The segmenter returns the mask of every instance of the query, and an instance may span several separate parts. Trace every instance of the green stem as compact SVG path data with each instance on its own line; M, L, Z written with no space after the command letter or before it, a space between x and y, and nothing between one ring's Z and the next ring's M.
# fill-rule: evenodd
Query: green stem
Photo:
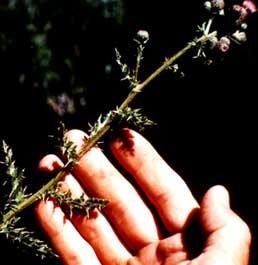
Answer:
M35 193L25 200L19 204L15 210L10 210L4 215L2 219L2 223L0 225L0 230L6 223L7 222L14 217L24 210L26 208L31 205L38 200L41 199L48 190L53 187L64 177L65 173L65 171L59 171L56 176L53 178L46 184L40 189Z
M134 78L137 83L138 81L138 77L141 61L142 59L144 46L141 43L140 46L138 48L137 56L136 60L136 64Z
M199 43L204 43L212 37L218 34L214 31L212 33L205 35L194 41L187 44L184 48L179 51L174 55L167 60L156 70L145 80L141 83L135 86L129 93L127 97L120 106L118 110L122 110L129 106L138 93L142 92L145 87L153 80L160 75L160 73L167 69L172 64L189 50L193 47ZM39 190L31 196L19 204L15 210L11 210L4 215L2 221L0 224L0 230L9 220L17 215L25 209L41 198L45 193L47 191L55 185L62 179L65 173L64 171L60 171L57 175L46 184ZM87 140L81 149L78 155L78 162L82 157L82 156L92 148L100 139L102 137L107 133L111 126L112 118L109 114L102 124L98 131Z
M122 109L126 108L136 96L138 93L143 92L143 89L153 80L157 77L165 70L171 65L179 58L186 53L186 52L199 43L201 43L205 42L218 33L215 31L207 35L204 35L195 41L193 42L188 43L184 48L179 51L174 55L167 60L157 69L146 79L141 83L132 89L127 97L120 106L119 108Z

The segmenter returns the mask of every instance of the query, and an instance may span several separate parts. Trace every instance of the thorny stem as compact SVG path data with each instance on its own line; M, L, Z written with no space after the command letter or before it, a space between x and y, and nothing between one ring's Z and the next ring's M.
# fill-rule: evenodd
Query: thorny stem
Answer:
M141 59L142 61L143 50L143 46L141 45L137 48L139 49L138 52L136 60L135 75L134 73L135 77L135 81L138 82L138 76L140 67Z
M146 79L141 83L137 84L129 93L127 97L120 106L118 110L122 110L129 106L138 93L143 92L144 88L153 80L160 75L160 73L167 69L171 65L179 58L183 55L189 50L193 47L200 43L204 43L214 36L218 33L215 31L209 34L205 34L196 40L188 43L184 48L179 51L174 55L168 59L157 69ZM19 204L15 210L11 210L4 215L0 224L0 229L11 219L17 215L25 209L44 196L45 192L56 185L63 177L66 171L60 171L57 175L46 184L39 190L31 196ZM111 126L112 118L109 114L102 124L102 125L94 135L90 136L82 147L78 155L78 162L81 158L87 152L107 133Z
M135 97L138 93L143 92L143 90L151 81L157 77L165 70L171 65L179 58L183 55L189 50L196 45L200 43L204 43L205 42L217 34L217 32L215 31L211 33L206 35L206 34L196 40L192 42L189 42L184 48L179 51L174 55L167 60L157 69L146 79L141 83L137 85L132 89L127 97L120 106L119 109L123 109L127 107Z
M51 179L51 180L35 193L28 198L26 199L18 205L16 209L9 210L3 217L2 219L2 223L0 225L0 231L2 228L6 223L6 222L10 220L21 212L26 208L35 202L43 197L46 192L47 191L51 188L55 186L64 176L65 175L65 171L59 171L55 177Z

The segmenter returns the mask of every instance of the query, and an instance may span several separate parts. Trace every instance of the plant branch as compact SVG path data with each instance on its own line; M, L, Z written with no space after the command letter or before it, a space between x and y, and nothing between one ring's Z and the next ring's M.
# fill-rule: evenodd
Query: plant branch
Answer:
M18 205L17 205L16 209L9 210L3 217L0 225L0 229L10 220L14 217L16 216L26 208L31 205L38 200L41 199L48 190L53 187L64 177L65 171L59 171L57 175L53 178L46 184L40 189L35 193L28 198L26 199Z
M149 83L156 78L179 58L192 48L199 44L204 43L217 34L216 31L209 34L205 34L199 38L193 41L188 43L184 48L179 51L174 55L168 59L156 70L145 80L141 83L132 88L127 97L118 108L118 111L127 108L134 99L138 93L142 92ZM31 196L20 203L15 209L8 212L2 217L2 221L0 224L0 230L5 224L7 222L24 210L26 208L31 205L38 200L42 198L47 191L55 185L64 177L65 171L60 171L57 175L46 184L39 190ZM111 127L112 120L112 116L110 113L101 124L98 128L97 132L92 135L87 139L79 152L77 161L79 161L85 153L89 151L109 130Z
M143 54L144 46L141 44L140 43L138 47L137 48L137 52L138 50L137 54L136 63L134 76L135 82L138 82L138 78L140 66L141 62L143 58Z
M153 80L156 78L165 70L179 58L192 48L198 44L203 43L207 41L211 38L215 36L216 36L217 32L215 31L209 34L205 34L196 40L192 42L189 42L186 46L171 57L167 60L157 69L146 79L141 83L132 88L127 97L122 103L119 107L118 110L122 110L126 108L127 108L137 95L138 93L143 92L144 88ZM112 121L112 116L107 116L102 125L99 129L98 132L88 139L85 144L81 149L79 153L79 159L92 147L96 144L103 135L110 129Z
M217 34L217 32L215 31L211 33L206 35L206 34L202 36L196 40L192 42L189 42L186 46L171 57L167 60L157 69L146 79L141 83L137 85L132 89L127 97L120 106L119 109L123 109L127 107L136 96L138 93L143 92L144 88L153 80L158 77L158 76L178 59L193 47L200 43L204 43Z

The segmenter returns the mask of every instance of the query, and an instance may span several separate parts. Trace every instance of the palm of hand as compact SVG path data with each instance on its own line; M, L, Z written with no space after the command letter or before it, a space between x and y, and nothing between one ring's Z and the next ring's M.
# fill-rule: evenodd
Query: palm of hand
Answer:
M214 187L206 193L200 207L193 197L190 191L184 182L161 158L153 148L143 137L136 133L126 129L123 133L121 139L114 141L111 145L111 149L116 159L134 179L136 183L132 184L125 178L117 170L98 149L92 149L82 158L74 170L73 175L69 174L64 179L74 196L80 196L83 192L92 196L106 198L111 201L102 213L94 211L89 219L83 216L74 216L70 219L66 218L60 207L55 207L52 201L43 201L38 204L36 211L39 220L56 250L65 264L72 265L88 264L93 265L140 265L207 264L211 265L236 264L246 265L248 261L248 255L250 240L248 229L245 223L230 210L228 200L228 195L225 189L221 187ZM202 253L191 261L193 254L193 249L187 245L189 238L199 242L202 235L188 236L187 232L190 227L191 220L197 216L202 230L206 235L206 239ZM49 155L41 161L39 167L43 170L52 171L62 166L62 162L57 157ZM79 147L85 135L79 131L72 131L67 136ZM169 234L167 238L163 238L161 230ZM158 225L158 219L162 225ZM237 242L241 242L240 247Z
M142 265L153 264L158 265L185 264L190 264L190 260L188 260L189 254L185 247L182 243L184 237L182 233L178 233L168 238L152 243L143 248L138 252L137 256L130 258L126 264L129 265Z

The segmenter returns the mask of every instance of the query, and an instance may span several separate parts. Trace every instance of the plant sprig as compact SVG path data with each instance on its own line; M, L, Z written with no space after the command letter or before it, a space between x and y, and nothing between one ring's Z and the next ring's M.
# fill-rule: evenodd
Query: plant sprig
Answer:
M83 194L78 198L74 198L71 191L70 190L66 185L64 182L60 181L61 182L58 182L56 187L48 191L45 199L50 199L48 198L54 199L54 202L62 208L66 215L70 216L71 218L73 214L80 214L85 215L88 219L90 216L90 212L96 209L101 210L107 205L109 201L106 199L98 198L94 197L86 198L84 194Z
M3 141L2 144L2 148L4 157L4 161L2 161L2 164L5 168L5 176L6 174L5 182L2 184L5 186L10 186L11 191L10 192L6 201L4 209L4 213L10 211L15 211L19 204L20 203L30 195L26 193L26 188L23 187L24 173L24 169L19 169L16 165L13 155L13 152L11 148L7 145L5 141Z
M127 107L123 109L116 108L118 109L111 111L112 121L113 126L116 130L116 127L128 127L132 129L135 129L141 132L142 131L147 127L152 126L154 126L156 123L151 120L146 116L142 114L142 109L138 108L139 109L132 109L131 107Z
M88 218L92 210L97 209L102 210L108 202L106 199L94 198L87 199L83 194L78 198L73 198L72 194L70 190L60 192L60 184L67 171L72 171L72 169L89 150L98 143L107 132L119 126L127 126L137 128L141 131L146 126L155 124L142 114L140 109L132 109L130 106L138 94L143 92L146 87L164 71L169 69L174 72L178 72L178 65L174 63L191 49L196 49L197 53L196 58L207 58L205 51L208 45L219 48L223 52L227 52L231 39L237 43L245 42L245 35L243 30L245 26L243 15L236 25L241 25L242 29L237 29L234 33L227 36L220 36L218 40L216 30L210 33L214 16L224 16L224 0L214 0L205 2L206 9L211 11L212 17L208 21L198 28L201 37L195 38L191 41L183 48L169 58L165 58L164 62L152 73L144 80L140 82L139 75L139 71L142 63L145 46L149 39L149 33L141 30L137 34L137 38L133 39L137 45L137 53L134 70L130 69L129 65L123 62L120 52L116 48L116 60L121 70L123 76L121 80L127 80L129 83L130 91L122 103L117 107L109 112L105 115L101 115L94 124L90 128L89 137L85 137L82 147L78 152L75 145L64 136L65 128L61 124L59 143L63 148L63 155L67 158L67 162L61 170L47 183L40 189L32 195L27 195L22 185L23 174L24 170L18 170L13 159L13 155L11 150L4 142L3 147L5 155L4 163L7 168L7 172L11 185L11 190L4 209L1 214L0 225L0 232L15 241L21 241L25 246L34 248L41 257L51 254L51 249L46 246L43 241L33 238L33 234L26 229L17 227L19 219L18 214L38 200L52 198L64 211L70 217L76 213L84 214ZM241 6L234 9L241 11Z
M217 32L215 31L208 34L203 35L197 39L188 43L184 48L180 50L168 59L165 60L162 65L155 70L151 75L142 82L134 85L131 89L128 95L118 108L117 107L116 112L124 112L139 93L143 92L143 91L148 84L155 79L164 71L178 59L198 44L206 42L212 37L216 36ZM4 227L7 222L26 208L41 198L50 190L57 185L57 183L65 176L65 172L61 170L51 180L40 189L28 198L20 202L17 206L15 210L11 210L4 214L2 220L0 224L0 230ZM112 115L106 115L105 119L101 122L97 130L86 139L85 140L83 145L80 150L77 154L77 162L79 162L83 155L89 151L109 130L111 126L113 120Z
M52 248L48 246L48 244L44 241L36 237L35 232L30 231L25 227L20 227L19 220L20 222L20 218L19 217L17 218L12 218L7 223L6 221L4 226L2 226L0 230L0 234L4 234L7 239L11 240L11 242L15 245L16 245L25 252L29 252L34 254L35 256L41 258L39 259L43 260L47 258L55 258L59 257L53 252Z
M48 245L47 243L40 239L36 237L35 233L31 231L24 227L20 221L20 217L15 216L16 211L20 206L31 195L26 193L26 187L23 186L24 174L24 170L19 169L16 165L14 158L12 149L3 140L2 147L4 158L1 163L4 168L3 172L5 172L3 177L5 180L3 186L10 190L9 195L5 197L4 208L0 212L0 216L2 223L0 229L0 234L4 235L8 240L9 238L14 245L19 245L20 249L24 249L24 252L30 252L44 260L47 257L57 257L57 256ZM5 219L8 216L12 216L11 218Z

